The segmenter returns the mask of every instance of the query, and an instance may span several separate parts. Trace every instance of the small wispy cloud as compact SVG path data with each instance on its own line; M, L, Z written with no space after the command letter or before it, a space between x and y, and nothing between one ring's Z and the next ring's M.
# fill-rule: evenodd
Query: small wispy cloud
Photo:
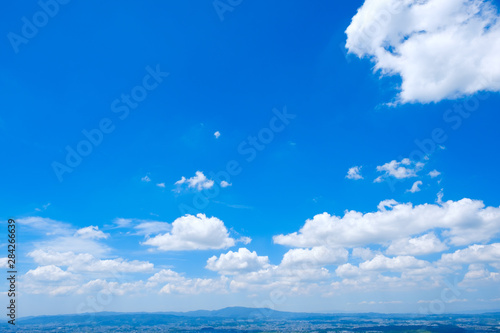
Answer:
M52 204L50 203L46 203L48 204L42 205L42 208L35 208L35 211L42 212L40 211L44 211Z
M199 191L201 191L204 189L209 189L213 187L214 183L214 181L209 179L200 171L196 171L195 176L188 178L183 177L174 184L180 186L181 186L186 183L188 188L193 188Z
M226 187L232 186L232 183L228 183L227 181L223 180L220 182L220 186L223 188L227 188Z
M393 160L381 166L377 166L377 171L385 173L381 176L377 177L374 182L382 182L384 178L393 177L397 179L403 179L407 178L416 177L418 172L423 168L425 164L421 162L414 162L407 158L403 158L400 162Z
M415 193L420 191L422 189L418 188L424 183L421 181L415 181L412 186L411 189L408 189L407 192Z
M219 131L216 131L214 134L214 135L217 140L220 136L221 135Z
M346 178L356 180L363 179L363 178L360 173L362 166L356 166L349 168L349 169L347 173Z
M434 169L434 170L431 171L427 174L432 178L434 178L442 174L438 171Z

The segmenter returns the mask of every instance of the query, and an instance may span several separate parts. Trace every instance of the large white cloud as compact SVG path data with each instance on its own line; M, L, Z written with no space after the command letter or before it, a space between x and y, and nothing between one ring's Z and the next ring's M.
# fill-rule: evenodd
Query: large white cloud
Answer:
M190 215L186 215L175 220L172 224L172 230L168 233L163 234L147 239L143 244L154 246L163 251L203 250L228 248L235 245L236 240L230 237L227 229L222 221L215 217L208 218L203 214L197 214L196 216ZM245 242L250 241L246 237Z
M230 251L225 254L221 254L219 257L213 256L207 260L206 268L213 271L216 271L221 274L233 275L244 272L258 271L269 266L269 260L267 256L258 256L255 251L251 252L245 248L241 248L236 252Z
M346 49L360 57L370 57L375 63L375 70L379 70L385 75L399 75L402 79L401 91L399 97L402 102L434 102L471 94L481 90L500 91L500 67L497 62L500 51L500 26L497 11L490 1L478 0L366 0L346 30L347 38Z
M305 224L299 231L286 235L278 235L273 237L275 243L295 247L312 247L316 246L343 247L356 247L371 244L382 244L393 240L420 234L436 228L444 228L442 234L452 245L466 245L476 242L488 241L500 232L500 208L492 207L485 207L482 201L467 199L456 201L448 201L441 204L426 204L415 206L411 204L400 204L393 201L385 201L380 204L378 211L364 214L356 211L347 211L343 217L333 216L327 213L316 215L313 219L307 220Z

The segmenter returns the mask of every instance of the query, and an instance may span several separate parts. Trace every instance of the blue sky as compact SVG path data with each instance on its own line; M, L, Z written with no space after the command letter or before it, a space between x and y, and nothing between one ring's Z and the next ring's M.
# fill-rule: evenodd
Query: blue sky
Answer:
M265 304L281 310L419 312L444 303L446 312L498 309L499 295L490 289L500 281L500 214L498 165L499 77L497 49L500 27L496 22L496 2L474 1L475 6L453 0L391 10L393 1L373 0L345 2L295 1L279 4L246 0L214 2L159 2L82 3L73 1L46 9L52 14L31 33L25 23L44 19L41 5L35 1L7 3L0 26L5 38L0 39L2 111L0 121L3 156L0 199L3 223L14 216L18 221L21 315L88 312L88 297L112 295L110 302L101 302L98 310L137 311L187 310L235 305L254 306ZM67 164L68 149L92 149L73 166ZM456 277L462 290L451 299L443 300L441 294ZM228 163L238 170L223 184L213 175L227 170ZM89 143L84 131L96 133L97 145ZM390 21L377 19L386 6ZM282 293L287 301L276 301L271 293ZM192 201L210 198L198 208ZM323 224L312 218L325 212ZM346 211L362 216L350 218Z

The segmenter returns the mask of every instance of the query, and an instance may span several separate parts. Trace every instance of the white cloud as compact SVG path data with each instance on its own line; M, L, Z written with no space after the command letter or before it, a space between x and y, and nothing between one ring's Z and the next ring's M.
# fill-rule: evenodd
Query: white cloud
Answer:
M441 173L438 171L434 169L434 170L431 171L427 174L432 178L434 178L440 175Z
M360 258L364 260L369 260L375 257L377 253L368 248L353 248L352 251L352 256Z
M179 185L187 184L189 188L193 188L199 191L213 187L214 183L214 181L213 180L209 180L201 171L196 171L195 176L192 177L187 179L183 177L174 184L181 186Z
M225 254L221 254L219 257L213 256L207 260L206 268L213 271L216 271L220 274L229 275L233 275L245 272L258 271L269 266L269 260L267 256L258 256L255 251L251 252L245 248L241 248L236 252L230 251Z
M349 169L347 173L346 178L356 180L363 179L363 178L360 173L362 167L360 166L356 166L349 168Z
M232 183L230 183L226 182L228 181L222 180L220 184L221 187L224 188L231 186L232 186Z
M41 241L34 241L34 247L38 249L66 252L66 251L81 252L89 252L95 255L102 255L110 251L106 245L100 243L94 239L91 239L97 237L81 237L77 234L78 230L73 227L72 225L47 218L35 217L28 217L17 220L17 222L27 229L31 229L40 233L44 236ZM82 235L87 236L95 236L100 235L100 232L96 230L92 231L92 230L83 228L82 233L90 232Z
M131 226L134 220L132 219L120 218L116 218L113 222L116 226L116 228L126 228Z
M89 293L96 294L98 293L105 294L123 295L127 293L139 293L144 292L144 283L141 281L120 283L115 281L110 282L105 280L99 279L95 279L90 281L89 281L80 287L76 291L77 294L85 294Z
M403 271L409 268L420 268L425 267L429 263L426 261L417 259L412 256L398 256L391 258L378 254L372 259L364 262L359 265L359 268L366 271Z
M463 281L459 284L462 286L468 286L475 287L479 285L484 285L485 283L492 282L496 285L500 282L500 273L496 272L492 272L488 270L484 264L473 264L469 266L467 273L464 276Z
M228 248L235 245L236 241L230 237L227 229L222 221L215 217L208 218L203 214L197 214L196 216L190 215L186 215L175 220L172 224L172 230L168 233L162 234L146 240L143 244L157 247L160 250L167 251L199 250Z
M137 230L136 234L140 235L144 235L148 236L154 234L159 234L161 233L170 231L172 228L171 224L165 222L153 221L147 221L139 220L140 222L136 225L133 228Z
M69 272L67 272L58 267L54 265L50 265L46 266L40 266L33 270L29 270L26 274L27 277L37 280L42 281L60 281L60 280L72 278L74 275Z
M226 293L229 279L223 276L217 279L205 279L197 278L191 279L183 277L182 275L169 269L167 270L164 269L149 278L146 286L150 288L161 285L160 293L171 294L192 294L211 293L215 292L222 293Z
M6 258L0 258L0 268L7 268L9 267L8 262L9 258L5 257Z
M392 240L420 234L438 228L443 228L442 236L453 245L465 245L477 242L488 241L500 233L500 208L490 207L485 207L482 201L467 199L456 201L449 201L439 204L426 204L415 206L411 204L399 204L394 201L383 201L379 206L379 211L364 214L356 211L347 211L343 217L333 216L327 213L316 215L313 219L309 219L299 231L286 235L278 235L273 237L274 242L278 244L296 247L311 247L323 245L333 247L351 247L364 246L370 244L383 244Z
M376 179L375 182L381 182L383 179L383 177L393 177L399 179L403 179L417 176L417 172L423 168L424 164L421 162L411 162L409 158L404 158L402 161L398 162L394 160L383 165L376 168L378 172L384 172L384 175Z
M72 234L73 230L72 225L62 222L50 219L51 218L33 217L27 217L16 220L17 223L24 225L35 230L41 231L45 233L45 235L67 235Z
M161 188L165 188L165 183L160 183L156 184L156 186Z
M308 249L290 249L283 257L281 264L282 267L311 266L319 266L344 263L348 260L348 251L342 248L330 248L323 246L319 246Z
M52 203L48 203L44 205L42 205L42 208L35 208L36 211L40 212L46 210L51 204Z
M142 176L141 181L146 182L150 182L151 180L149 176L147 175L143 177Z
M68 266L67 270L73 272L97 272L108 273L119 272L123 273L126 272L130 273L135 272L148 272L153 270L154 266L153 264L145 261L137 261L139 260L128 261L121 258L101 260L88 253L80 253L76 254L72 252L64 252L46 251L38 249L28 253L28 256L33 258L36 263L42 265L47 265Z
M103 256L110 252L110 248L96 240L87 238L83 238L72 235L73 236L65 236L48 239L40 242L35 243L35 248L40 249L45 251L60 252L66 252L71 251L76 253L87 252L93 255L98 257Z
M411 189L408 189L407 192L415 193L420 191L422 189L418 188L424 183L421 181L415 181L412 186Z
M407 289L409 287L414 290L424 288L433 288L441 286L444 274L448 274L452 271L445 267L437 267L433 264L427 261L417 259L412 256L398 256L390 258L378 253L374 258L363 262L356 266L350 263L338 266L334 273L343 280L339 281L334 281L331 285L334 289L347 290L373 290L374 288L379 291L386 290L394 291L403 288Z
M115 226L113 228L128 228L136 231L131 234L148 236L162 233L170 231L172 227L170 223L160 221L139 219L131 218L116 218L113 222Z
M447 263L456 263L460 264L477 263L481 262L486 263L500 263L500 243L494 243L487 245L479 245L475 244L463 249L458 250L453 253L443 254L440 262Z
M220 136L221 135L219 131L216 131L214 134L214 135L217 140Z
M107 239L109 236L109 234L106 234L99 230L100 229L96 226L89 226L80 229L76 231L75 236L80 237L84 239L102 239L100 238Z
M439 240L434 233L429 233L419 237L411 238L403 238L392 242L385 252L392 255L424 255L434 253L443 252L449 248Z
M346 49L360 57L370 57L375 64L375 70L380 70L383 75L398 75L403 79L399 96L401 102L416 102L429 103L475 93L482 90L500 91L500 67L496 65L500 48L500 27L497 10L490 1L478 0L468 1L446 0L429 0L425 1L415 0L366 0L358 11L346 31L347 36Z

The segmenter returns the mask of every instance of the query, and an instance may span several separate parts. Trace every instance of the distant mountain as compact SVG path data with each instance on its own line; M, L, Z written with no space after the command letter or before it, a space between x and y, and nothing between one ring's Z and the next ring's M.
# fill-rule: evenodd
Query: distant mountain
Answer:
M239 321L302 321L345 320L356 321L356 319L368 321L379 319L390 319L409 320L424 319L433 321L452 320L459 318L489 318L500 319L500 312L480 314L454 314L432 315L404 314L357 313L328 314L288 312L278 311L267 308L228 307L218 310L202 310L185 312L135 313L104 312L84 314L27 317L18 319L18 323L23 326L28 325L56 325L67 326L90 325L113 326L129 325L135 327L146 325L150 326L155 325L173 324L178 325L186 323L200 325L226 320Z
M260 319L264 318L271 319L280 319L301 318L313 316L325 316L324 314L302 313L288 312L278 311L267 308L258 308L236 307L228 307L217 310L201 310L185 312L165 312L165 314L188 317L201 317L222 318L245 319Z

